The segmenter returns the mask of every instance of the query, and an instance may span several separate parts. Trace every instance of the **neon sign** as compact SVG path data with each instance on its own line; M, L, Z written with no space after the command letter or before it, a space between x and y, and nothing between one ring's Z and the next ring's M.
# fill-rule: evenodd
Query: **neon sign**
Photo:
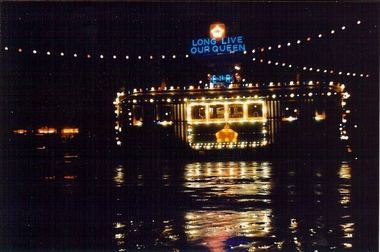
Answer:
M212 75L210 79L211 83L224 82L230 83L232 80L232 76L228 74L224 75Z
M242 36L239 36L235 37L228 37L222 38L218 40L214 38L206 38L202 39L192 40L192 46L190 50L191 54L195 54L216 53L229 53L234 52L245 51L246 49Z
M196 54L219 53L229 53L242 51L246 50L243 40L242 36L230 37L225 37L225 24L218 23L210 25L210 38L204 38L192 40L190 51L192 55Z
M214 38L218 39L219 38L223 38L225 35L225 25L223 24L214 24L210 25L210 38Z

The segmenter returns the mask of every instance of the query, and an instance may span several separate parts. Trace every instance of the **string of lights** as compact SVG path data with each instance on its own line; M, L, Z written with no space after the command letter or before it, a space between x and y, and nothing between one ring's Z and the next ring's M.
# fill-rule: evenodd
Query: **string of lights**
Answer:
M169 55L162 54L156 55L143 56L143 54L131 55L109 54L72 53L61 51L56 52L39 50L35 49L29 50L22 48L14 48L10 46L4 46L3 50L7 52L10 51L16 51L19 53L30 53L37 55L45 54L47 56L69 57L78 58L85 58L90 59L97 58L101 60L106 59L112 59L114 60L119 59L143 61L148 59L151 60L180 59L193 57L190 55L192 54L176 55L177 54ZM269 59L264 61L264 57L256 58L256 55L264 54L268 51L279 50L286 48L288 48L312 41L313 37L310 36L303 40L301 39L290 41L285 44L279 44L276 46L259 47L251 50L251 54L255 56L252 59L252 61L260 63L282 67L302 69L304 71L328 74L335 74L356 77L369 78L371 74L365 73L357 73L354 71L347 72L333 69L327 69L305 66L298 66L290 63L275 61ZM339 30L332 29L328 34L318 33L320 34L313 36L319 39L327 37L326 35L335 35ZM342 31L347 31L347 26L343 25L340 29ZM360 25L362 21L358 20L355 25ZM248 51L244 51L243 54L248 56Z

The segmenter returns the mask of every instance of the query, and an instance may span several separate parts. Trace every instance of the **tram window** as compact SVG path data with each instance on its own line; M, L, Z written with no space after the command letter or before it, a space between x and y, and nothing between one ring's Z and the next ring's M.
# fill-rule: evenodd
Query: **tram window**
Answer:
M192 106L191 113L192 119L205 119L205 106L197 105L196 106Z
M241 104L231 104L233 105L229 105L229 117L232 118L243 118L243 105Z
M262 117L262 105L260 104L252 104L248 105L248 117Z
M209 111L210 119L224 118L224 106L223 104L220 104L216 105L210 105L209 107Z
M143 108L140 106L135 106L133 109L133 124L135 125L141 123L143 120Z
M171 116L172 112L172 110L170 106L160 106L159 108L158 106L158 110L159 120L162 121L168 121L172 120Z

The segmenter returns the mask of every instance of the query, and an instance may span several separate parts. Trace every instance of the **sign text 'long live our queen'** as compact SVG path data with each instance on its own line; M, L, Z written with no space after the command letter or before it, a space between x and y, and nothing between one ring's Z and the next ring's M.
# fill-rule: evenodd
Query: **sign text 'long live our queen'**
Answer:
M192 46L190 50L191 54L196 54L219 53L229 53L234 52L245 51L246 49L242 36L238 36L234 37L225 37L220 39L212 38L205 38L192 40Z

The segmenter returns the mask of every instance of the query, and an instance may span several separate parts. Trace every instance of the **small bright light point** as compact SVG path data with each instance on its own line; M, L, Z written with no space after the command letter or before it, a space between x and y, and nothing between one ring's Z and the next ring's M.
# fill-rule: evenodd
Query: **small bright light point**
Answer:
M367 74L366 76L368 79L369 75L369 74Z
M20 49L19 47L18 52L20 52L21 54L22 50L21 47Z
M284 64L283 62L282 66L286 66L285 62Z
M291 65L287 66L290 68L293 66Z
M165 55L162 55L163 60L165 57Z
M173 58L176 58L176 55L173 55Z
M319 34L318 37L321 38L322 36L322 34Z
M278 48L281 48L281 44L280 45L279 43Z
M102 55L100 55L100 58L103 59L105 57Z
M38 52L35 50L33 50L33 53L36 54Z
M357 20L357 24L361 24L361 23L360 19L358 22Z
M333 30L331 30L331 34L334 34L336 32Z
M116 59L116 55L115 56L114 54L113 59Z
M268 61L268 64L271 64L271 61Z
M264 60L262 59L260 59L261 64Z
M64 53L62 52L59 54L62 56L64 56Z
M268 50L271 50L273 48L269 47L268 46Z
M308 36L307 41L310 41L312 39L309 37Z
M324 73L327 73L327 70L324 70Z
M320 72L320 69L315 70L318 72Z
M51 55L51 54L48 50L47 55Z
M244 51L243 54L247 54L247 51Z
M303 66L303 70L306 70L308 68L304 67Z
M344 26L342 26L342 30L345 30L346 27Z
M8 47L4 47L5 50L8 50Z
M350 72L348 72L347 75L348 77L350 74Z
M255 53L255 49L254 50L253 48L252 53Z
M126 59L129 59L129 56L127 54Z
M91 58L91 55L89 54L88 53L87 58Z
M342 75L342 72L339 72L339 75Z
M153 56L150 56L150 59L153 59Z
M300 44L302 42L299 40L298 39L297 44Z
M352 76L356 76L356 73L353 73Z
M275 65L278 65L280 63L276 62L275 61Z
M75 57L77 57L77 54L72 55Z
M291 45L290 41L288 44L287 42L287 46L291 46Z
M360 77L363 77L363 74L360 74Z
M188 58L190 56L186 54L186 58Z
M251 60L255 61L257 59L254 58Z
M141 56L138 56L138 59L141 59Z
M309 71L312 71L313 69L314 68L310 68Z

